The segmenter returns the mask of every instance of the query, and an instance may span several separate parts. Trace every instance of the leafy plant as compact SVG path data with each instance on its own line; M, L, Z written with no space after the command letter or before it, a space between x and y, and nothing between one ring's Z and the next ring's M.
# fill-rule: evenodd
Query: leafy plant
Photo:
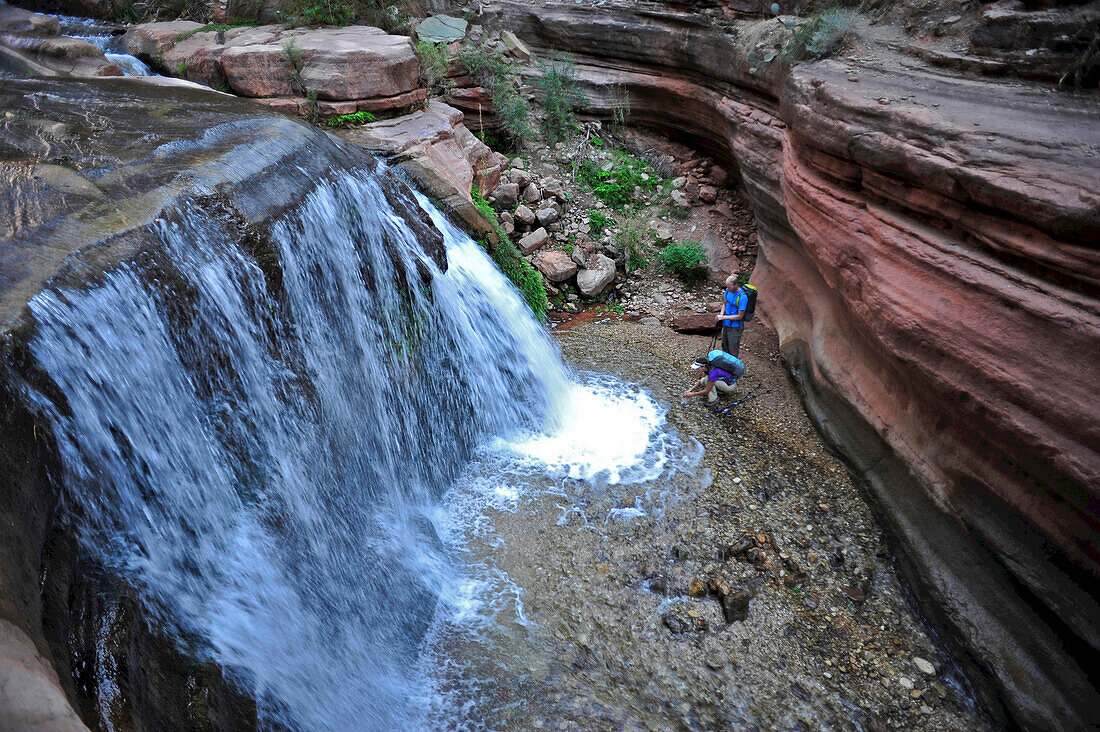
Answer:
M182 77L186 76L187 70L187 62L185 59L178 62L176 66L176 69L179 76Z
M544 142L551 145L566 140L576 132L577 128L574 110L586 106L588 101L576 80L575 65L571 58L563 55L554 55L546 62L536 61L540 74L532 83L544 93L542 102L543 114L540 124L540 131Z
M347 26L355 20L356 13L350 3L345 0L299 0L292 9L291 14L296 24L302 25Z
M616 245L626 253L631 269L640 269L646 267L648 263L644 255L646 247L640 227L632 225L625 225L620 227L619 231L615 237Z
M644 162L626 153L616 153L612 166L608 169L604 166L599 166L596 161L587 160L579 166L576 178L592 187L594 195L601 201L615 209L619 209L632 202L635 188L639 187L645 190L654 190L658 182L657 174Z
M590 232L594 236L599 236L602 232L604 228L615 223L613 218L598 210L589 210L587 214Z
M685 280L697 279L705 273L706 255L705 250L700 242L688 240L683 242L673 242L664 247L657 255L663 266Z
M139 23L142 19L142 14L136 7L134 2L127 0L120 3L111 5L111 16L113 20L119 23L132 24Z
M242 27L258 27L260 23L254 20L235 19L226 24L209 23L199 28L189 31L181 33L176 36L176 42L186 40L198 33L205 32L225 32L232 29Z
M612 100L612 120L613 124L624 127L630 116L630 99L629 92L621 85L617 85L612 88L611 94Z
M449 64L449 56L446 50L446 44L437 44L426 41L421 41L416 44L415 49L420 61L421 69L426 85L435 92L439 94L446 94L454 85L454 81L448 78Z
M376 121L376 117L373 113L361 110L353 113L338 115L329 119L326 124L330 127L337 128L352 125L364 124Z
M615 302L614 303L598 304L594 307L594 311L598 314L602 314L625 315L625 308L621 302Z
M532 265L523 258L521 253L501 226L494 210L475 185L471 192L472 201L477 209L493 228L498 240L493 246L486 241L480 243L490 251L491 257L500 269L518 289L527 304L539 319L544 318L549 306L546 291L540 274Z
M798 25L791 40L783 49L782 55L793 60L821 59L832 55L841 49L851 41L856 18L854 12L840 8L828 8L812 15Z
M500 52L483 44L479 46L467 48L459 56L459 61L478 84L488 90L493 108L507 137L514 143L530 138L532 134L529 122L530 108L520 89L518 75L513 65L508 62Z

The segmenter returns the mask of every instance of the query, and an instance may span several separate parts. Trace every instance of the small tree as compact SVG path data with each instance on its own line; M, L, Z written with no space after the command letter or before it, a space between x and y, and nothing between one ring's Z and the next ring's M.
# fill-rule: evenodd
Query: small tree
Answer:
M541 74L532 83L545 94L542 102L543 116L540 125L541 136L546 143L551 145L568 139L578 128L573 110L587 106L588 101L576 80L575 64L569 56L554 54L546 62L540 61L535 62Z

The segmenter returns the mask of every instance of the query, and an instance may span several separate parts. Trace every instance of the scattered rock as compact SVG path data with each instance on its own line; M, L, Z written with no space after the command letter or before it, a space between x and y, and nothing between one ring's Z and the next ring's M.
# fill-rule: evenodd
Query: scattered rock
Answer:
M536 217L540 225L547 226L557 221L559 217L559 212L550 206L537 210Z
M524 190L522 196L523 200L529 203L539 202L542 196L541 192L534 183L529 183Z
M435 43L450 43L461 39L465 37L468 25L467 20L447 15L435 15L425 19L416 26L416 34L419 40Z
M729 623L745 620L748 614L750 602L752 596L748 591L738 590L730 593L721 599L721 605L726 622Z
M501 40L507 49L507 53L513 57L521 61L526 61L530 59L532 54L523 42L511 31L504 31L501 35Z
M589 268L577 273L577 287L585 297L593 298L599 296L614 280L616 271L615 262L602 254L597 254L594 269L591 257L588 261Z
M701 185L698 194L699 199L705 203L714 203L717 199L717 190L712 185Z
M514 219L519 223L526 226L531 226L536 220L536 214L527 205L521 205L514 211Z
M491 195L496 201L496 205L498 209L511 209L518 203L519 191L519 186L514 183L505 183L500 185L492 191Z
M578 272L578 267L565 252L558 250L543 250L535 254L532 259L532 263L544 276L549 282L560 283L568 280Z
M545 245L549 239L549 235L545 228L541 227L520 238L519 245L524 254L530 254L539 248Z
M926 659L919 657L913 657L913 663L920 672L927 675L936 675L936 669L934 665Z

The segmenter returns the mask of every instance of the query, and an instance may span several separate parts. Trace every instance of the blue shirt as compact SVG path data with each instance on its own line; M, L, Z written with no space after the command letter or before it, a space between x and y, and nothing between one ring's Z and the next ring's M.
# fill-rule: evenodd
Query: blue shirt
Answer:
M748 299L747 294L742 290L735 293L727 289L724 294L725 300L725 304L723 312L724 315L735 315L741 310L747 309ZM723 323L726 327L739 328L743 325L742 321L736 321L724 320Z

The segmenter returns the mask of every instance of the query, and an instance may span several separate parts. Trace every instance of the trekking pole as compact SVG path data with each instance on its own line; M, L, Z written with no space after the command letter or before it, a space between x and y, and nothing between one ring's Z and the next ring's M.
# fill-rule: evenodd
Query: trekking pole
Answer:
M746 395L737 401L727 405L720 406L715 408L715 413L726 417L735 407L759 396L770 393L771 389L762 392L758 390L763 384L759 384Z

